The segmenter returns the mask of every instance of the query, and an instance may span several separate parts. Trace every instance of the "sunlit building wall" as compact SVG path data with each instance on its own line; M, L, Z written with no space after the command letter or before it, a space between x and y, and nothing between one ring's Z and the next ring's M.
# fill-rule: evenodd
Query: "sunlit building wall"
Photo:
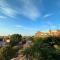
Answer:
M50 30L47 32L37 32L35 33L35 37L47 36L51 36L49 35L54 36L60 36L60 30Z

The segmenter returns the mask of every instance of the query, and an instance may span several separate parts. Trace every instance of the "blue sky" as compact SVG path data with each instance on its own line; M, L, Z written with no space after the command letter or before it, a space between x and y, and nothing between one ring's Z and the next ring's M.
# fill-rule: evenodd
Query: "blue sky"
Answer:
M6 35L10 34L19 33L23 35L34 35L35 32L40 31L48 31L50 29L54 30L55 29L60 29L60 0L0 0L0 35Z

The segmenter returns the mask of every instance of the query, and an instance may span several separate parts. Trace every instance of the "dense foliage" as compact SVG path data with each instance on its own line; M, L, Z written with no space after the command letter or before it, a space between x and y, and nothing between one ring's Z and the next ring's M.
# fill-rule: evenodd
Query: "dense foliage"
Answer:
M19 43L22 39L22 38L21 34L13 34L12 36L11 34L10 40L12 41L10 42L12 46L18 45Z
M29 59L30 60L60 60L60 37L50 37L52 36L48 37L42 38L37 39L37 40L33 46L29 48L28 47L25 51L25 53L27 60Z
M13 34L13 36L12 34L10 38L11 42L7 44L6 45L1 47L0 50L0 60L10 60L12 58L17 56L17 53L20 48L21 47L17 44L21 41L22 36L18 34Z
M23 49L22 47L23 52L24 51L23 53L25 57L26 55L26 60L60 60L60 37L50 36L49 37L35 38L34 40L34 36L32 39L32 37L29 39L33 40L33 45L29 47L24 50ZM9 59L13 58L17 56L17 52L20 50L20 46L19 43L22 39L22 36L18 34L15 34L11 35L11 36L10 40L11 38L11 42L5 46L1 47L0 50L0 60L11 60ZM23 44L23 46L24 46L24 45Z
M1 47L0 50L0 60L9 60L14 57L15 57L19 48L20 47L12 47L9 45L10 46Z

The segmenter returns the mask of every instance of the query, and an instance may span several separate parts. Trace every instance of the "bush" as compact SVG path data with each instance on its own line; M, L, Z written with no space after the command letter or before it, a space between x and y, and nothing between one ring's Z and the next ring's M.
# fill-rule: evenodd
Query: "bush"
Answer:
M9 60L14 57L15 57L17 52L18 52L19 48L19 47L16 46L12 47L9 45L8 46L2 47L1 46L0 53L0 60Z
M50 37L41 38L37 39L35 43L31 48L27 48L25 51L25 53L27 60L29 59L30 60L59 60L60 59L59 55L60 57L60 50L55 49L54 47L55 43L57 46L60 42L58 42L60 39L60 38L56 37L54 37L50 36Z

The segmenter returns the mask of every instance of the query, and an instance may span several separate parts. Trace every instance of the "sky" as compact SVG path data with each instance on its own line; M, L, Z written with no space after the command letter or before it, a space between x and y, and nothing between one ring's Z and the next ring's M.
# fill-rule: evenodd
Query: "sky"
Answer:
M60 29L60 0L0 0L0 35L6 35L20 33L18 34L27 35L28 36L33 35L38 31L44 31L45 32L49 30L49 29L53 30Z

